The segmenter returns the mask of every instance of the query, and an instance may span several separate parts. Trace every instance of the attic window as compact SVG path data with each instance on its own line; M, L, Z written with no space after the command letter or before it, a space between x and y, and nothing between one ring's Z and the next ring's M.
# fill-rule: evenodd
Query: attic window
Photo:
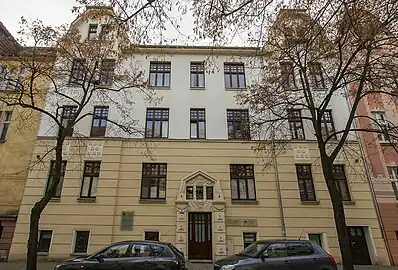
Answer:
M97 35L98 24L90 24L89 27L88 36L88 40L91 40L96 39Z

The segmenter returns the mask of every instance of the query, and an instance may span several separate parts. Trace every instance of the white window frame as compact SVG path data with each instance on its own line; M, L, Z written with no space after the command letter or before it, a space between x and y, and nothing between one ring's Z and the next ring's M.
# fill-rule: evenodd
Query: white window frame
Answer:
M397 192L395 189L394 192L395 197L398 201L398 165L387 165L387 169L388 175L392 185L396 185L394 186L397 188ZM391 175L390 173L390 169L392 173ZM393 187L392 187L393 189L395 188Z
M147 232L151 233L149 232L157 232L159 235L159 241L161 241L161 231L159 230L154 230L156 229L152 230L144 230L143 233L143 239L146 240L145 237L145 233Z
M379 125L383 126L387 126L386 115L385 111L373 111L371 112L373 119L379 124L373 123L376 129L381 130L381 128ZM387 142L388 140L385 135L386 134L381 133L377 133L378 140L381 142Z
M52 243L53 245L54 234L55 230L54 229L44 228L40 228L39 231L38 240L40 240L40 237L41 231L52 231L50 243L49 250L48 252L38 252L39 257L41 255L47 255L51 253Z
M92 231L90 229L84 228L78 228L73 230L73 235L72 239L71 250L70 254L89 254L90 243L91 241ZM89 232L89 236L88 240L87 249L86 253L76 253L74 252L76 243L77 231L87 231Z
M306 232L304 236L305 236L305 239L309 241L309 234L319 234L321 235L322 247L326 252L330 253L329 245L327 235L327 233L323 232L312 231L310 232Z

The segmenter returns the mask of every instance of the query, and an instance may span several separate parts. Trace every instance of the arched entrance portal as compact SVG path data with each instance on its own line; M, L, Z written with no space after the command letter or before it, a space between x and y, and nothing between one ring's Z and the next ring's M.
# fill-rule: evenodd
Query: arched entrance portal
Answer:
M177 215L176 240L176 247L186 254L189 260L194 261L213 260L226 256L226 239L225 216L225 202L219 181L204 171L199 170L189 175L181 180L179 191L176 200Z

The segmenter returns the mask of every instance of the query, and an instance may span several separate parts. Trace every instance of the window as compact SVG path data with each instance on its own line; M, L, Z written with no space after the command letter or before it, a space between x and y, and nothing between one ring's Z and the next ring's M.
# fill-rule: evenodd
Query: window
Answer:
M206 189L206 199L209 200L213 200L214 195L213 192L213 187L211 186L207 186Z
M85 254L87 253L90 231L76 231L75 234L75 238L74 253L81 254Z
M303 124L301 114L301 110L293 109L288 111L288 121L291 133L292 139L304 140L305 138L305 134L303 128Z
M322 68L320 64L318 63L312 63L314 64L309 64L310 78L312 87L318 89L325 88L325 84L323 76Z
M281 64L280 62L281 70L281 81L282 87L286 90L293 90L297 88L294 75L294 71L293 64L289 62L282 62Z
M245 88L246 86L245 79L245 75L244 64L240 63L224 63L224 74L225 88L230 89L230 88L234 89L235 88Z
M150 86L159 86L168 87L170 86L171 68L171 63L169 62L151 62L150 65Z
M379 141L384 142L389 140L389 134L387 133L388 127L388 125L386 119L385 112L372 112L372 117L375 122L374 125L376 130L383 131L383 133L377 133L378 139Z
M390 180L391 180L392 187L395 195L395 197L398 201L398 166L388 166L387 168Z
M39 236L38 249L37 251L41 253L48 253L50 249L51 242L52 236L52 230L40 230L39 232Z
M116 60L114 59L103 59L101 64L100 73L100 78L99 76L100 84L102 85L106 85L108 86L112 84L113 80L114 72L116 64Z
M296 171L298 182L301 201L316 201L316 199L312 176L311 165L296 165Z
M8 111L3 111L5 112L0 112L0 116L2 121L0 121L0 142L3 141L5 141L9 127L11 122L12 112Z
M62 161L61 168L61 173L60 177L59 182L56 189L54 195L53 193L52 198L60 198L62 190L64 179L67 163L67 161ZM54 180L56 175L55 170L55 162L56 161L52 160L50 166L50 171L47 183L46 190L47 191L48 191L51 185Z
M255 200L256 198L255 186L254 171L254 165L230 165L230 178L231 184L232 200Z
M204 66L204 62L191 62L190 67L190 84L191 88L204 88L205 86L205 79Z
M101 28L100 38L104 40L108 40L109 38L110 30L110 26L107 24L103 24L102 23Z
M347 181L345 173L344 165L333 165L333 169L334 179L336 183L338 191L340 192L343 201L351 201L351 199Z
M204 196L203 198L204 193L203 195L204 191L203 186L196 186L196 199L199 200L203 200Z
M144 233L144 237L145 239L143 240L158 241L159 241L159 231L145 231Z
M248 110L230 109L232 110L227 110L227 121L228 135L228 139L240 139L249 140L250 138L250 130L249 115Z
M285 244L281 243L275 243L268 246L268 247L265 252L269 259L270 258L287 257L286 246Z
M191 200L194 199L194 187L192 186L186 186L186 198L187 200Z
M321 121L321 132L324 139L326 139L331 136L331 139L337 140L336 134L334 134L335 132L334 124L332 116L332 111L330 110L326 110L322 116Z
M314 249L310 243L306 242L289 242L287 243L286 244L287 248L287 252L288 256L306 256L310 255L314 253Z
M169 109L162 109L148 108L147 110L146 121L146 138L168 138L169 115Z
M23 67L8 69L4 66L0 64L0 91L7 91L14 90L18 91L22 90L23 85L22 84L22 79L25 69L24 67Z
M109 110L109 107L105 106L95 106L94 109L93 118L90 136L93 137L104 137L106 132L108 114Z
M171 251L169 247L165 245L163 246L152 245L153 255L156 257L166 258L170 258L174 257L174 253Z
M83 180L82 184L80 197L83 198L96 198L97 192L101 162L99 161L86 161L85 164L83 176Z
M128 257L128 253L127 252L129 248L130 245L128 244L117 244L115 245L114 245L105 249L105 250L100 253L101 257L105 259L116 258L121 258Z
M88 40L92 40L97 38L97 34L98 24L90 24L89 27L88 36Z
M145 244L134 244L131 251L132 255L130 256L135 257L148 257L152 256L152 250L150 246L151 245Z
M72 68L70 77L69 82L70 83L82 84L84 80L85 72L85 66L86 60L84 59L74 59L72 64Z
M244 232L243 235L243 242L244 248L246 248L254 242L255 242L257 237L257 233L253 232Z
M308 238L310 242L317 244L322 247L322 234L308 234Z
M63 127L63 128L67 128L69 125L69 129L67 130L65 130L66 136L72 136L74 127L72 126L75 119L74 119L76 115L77 111L77 106L64 106L63 109L61 119L61 123Z
M190 112L191 138L194 139L205 139L206 137L206 130L205 113L205 109L191 109Z
M166 199L166 188L167 168L167 164L163 163L143 163L142 176L141 199Z

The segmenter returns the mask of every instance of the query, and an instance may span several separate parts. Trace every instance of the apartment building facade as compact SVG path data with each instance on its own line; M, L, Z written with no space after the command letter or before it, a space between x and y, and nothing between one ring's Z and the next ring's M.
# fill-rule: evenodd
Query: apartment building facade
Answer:
M8 256L11 244L20 204L25 184L39 126L40 114L16 107L8 106L3 102L7 97L17 97L19 94L20 84L24 83L24 79L28 75L21 60L21 54L26 52L28 48L21 46L6 29L4 25L0 22L0 125L0 232L0 260L6 260ZM51 57L42 59L42 60L51 61Z
M256 240L282 238L294 239L305 238L316 242L341 261L332 208L322 172L317 146L311 125L298 117L292 117L286 124L293 139L286 150L275 158L272 166L267 166L251 149L257 145L256 136L250 133L249 110L236 102L236 94L257 81L265 57L257 54L255 49L230 47L220 48L177 46L138 46L125 51L127 63L138 68L147 76L149 85L159 99L152 102L139 95L134 95L134 106L127 111L136 119L137 126L143 129L143 134L130 134L119 130L108 121L122 117L119 107L95 98L82 113L92 112L94 117L83 119L74 126L73 132L64 145L62 180L54 197L44 211L40 220L39 251L41 258L59 259L91 253L111 243L129 239L161 240L172 243L193 261L212 261L237 252ZM354 259L357 264L389 264L370 189L361 163L355 162L360 157L353 154L337 158L335 171L344 200L351 241L355 251ZM23 259L25 255L31 205L41 197L52 178L53 155L47 155L40 166L35 166L28 175L11 249L9 260ZM42 116L33 156L44 156L54 144L58 132L49 118ZM323 123L326 129L343 129L349 110L345 99L337 94L331 103L329 116ZM72 26L79 29L83 37L94 35L101 29L101 22L95 21L76 20ZM74 108L64 100L63 118L74 113ZM44 109L51 111L54 104L50 92ZM346 143L359 155L359 144L353 140ZM115 93L114 99L121 98Z

